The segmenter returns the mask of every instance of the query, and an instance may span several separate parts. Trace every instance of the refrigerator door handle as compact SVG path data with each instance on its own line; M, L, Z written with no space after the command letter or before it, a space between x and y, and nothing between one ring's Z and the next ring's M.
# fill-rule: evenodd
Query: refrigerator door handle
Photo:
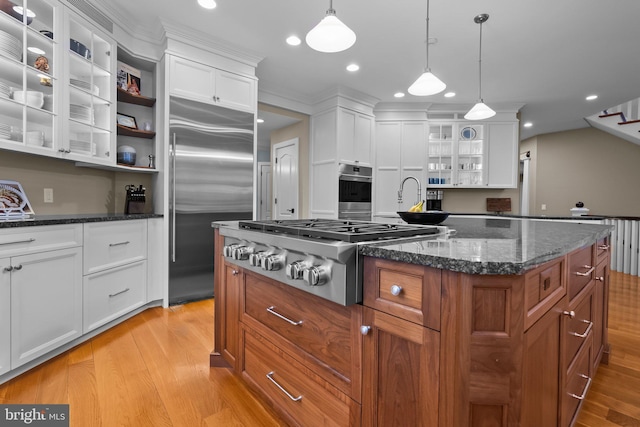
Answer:
M171 261L175 263L176 261L176 210L175 212L176 204L176 152L175 154L176 146L176 133L173 133L171 147L170 151L171 171L171 195L170 199L171 207L171 229L172 227L171 236Z

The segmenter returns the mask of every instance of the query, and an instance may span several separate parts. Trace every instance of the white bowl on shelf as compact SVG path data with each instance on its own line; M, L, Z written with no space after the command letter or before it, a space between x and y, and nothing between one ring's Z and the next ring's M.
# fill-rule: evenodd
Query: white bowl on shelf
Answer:
M23 91L19 90L13 92L13 99L18 102L25 103L29 106L36 108L41 108L44 104L44 93L37 91Z

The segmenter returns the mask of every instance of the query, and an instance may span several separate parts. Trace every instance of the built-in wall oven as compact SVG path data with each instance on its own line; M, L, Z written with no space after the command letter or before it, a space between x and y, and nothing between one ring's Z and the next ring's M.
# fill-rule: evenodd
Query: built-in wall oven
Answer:
M372 196L372 168L368 167L348 164L339 164L339 197L338 218L356 220L371 221L372 215L372 206L371 202Z

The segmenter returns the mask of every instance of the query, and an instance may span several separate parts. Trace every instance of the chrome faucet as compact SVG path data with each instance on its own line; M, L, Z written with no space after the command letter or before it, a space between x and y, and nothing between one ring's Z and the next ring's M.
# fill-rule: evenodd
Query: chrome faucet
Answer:
M412 176L407 176L402 182L399 190L398 191L398 202L399 208L402 203L403 199L403 188L406 181L410 179L414 179L417 184L418 189L417 190L417 203L418 203L422 200L421 197L421 186L420 182L416 177Z

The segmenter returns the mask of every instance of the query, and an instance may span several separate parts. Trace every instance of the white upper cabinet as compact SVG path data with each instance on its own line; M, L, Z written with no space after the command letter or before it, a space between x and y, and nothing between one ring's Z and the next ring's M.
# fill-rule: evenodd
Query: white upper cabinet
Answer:
M337 146L339 163L352 163L367 166L372 166L372 139L374 131L374 117L344 108L338 108L337 113Z
M491 123L488 125L489 141L487 156L487 186L498 188L517 188L518 181L519 155L518 151L519 147L518 142L518 127L516 123Z
M193 61L178 57L172 56L170 62L170 93L173 95L238 110L253 112L257 108L256 99L255 80L247 77L215 68Z

